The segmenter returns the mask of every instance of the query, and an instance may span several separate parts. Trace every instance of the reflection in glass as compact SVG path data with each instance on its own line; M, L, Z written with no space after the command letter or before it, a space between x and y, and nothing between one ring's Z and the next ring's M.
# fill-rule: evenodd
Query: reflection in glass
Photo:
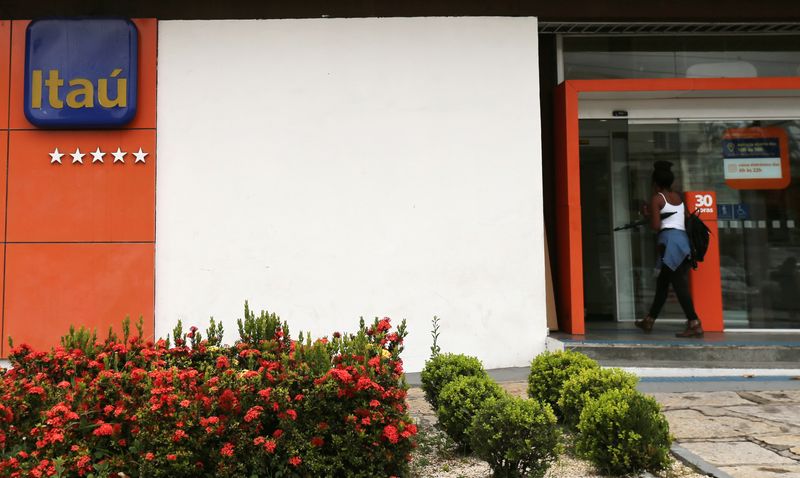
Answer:
M611 37L563 37L564 79L643 78L710 77L772 77L800 75L800 36L794 35L777 36L703 36L669 37L660 36L632 37L621 36Z
M694 189L710 188L716 191L718 205L730 205L731 216L718 220L725 327L776 328L800 328L800 294L797 261L800 256L800 230L797 226L800 213L800 121L737 121L680 123L682 164L688 180L687 188ZM721 156L723 136L729 128L778 127L786 131L789 138L789 149L791 182L786 189L767 190L731 189L725 182Z
M654 160L673 161L677 179L675 188L681 190L714 190L720 203L741 211L736 217L723 217L718 220L724 319L725 327L774 328L800 328L800 121L775 121L677 122L669 124L628 124L623 120L581 120L581 181L584 246L584 280L586 295L587 320L602 318L629 321L645 315L655 290L655 234L646 227L612 234L613 227L637 219L641 206L651 195L650 177ZM750 127L778 127L787 132L792 181L787 188L778 190L732 189L725 183L721 140L728 129ZM675 297L671 295L660 318L684 319Z

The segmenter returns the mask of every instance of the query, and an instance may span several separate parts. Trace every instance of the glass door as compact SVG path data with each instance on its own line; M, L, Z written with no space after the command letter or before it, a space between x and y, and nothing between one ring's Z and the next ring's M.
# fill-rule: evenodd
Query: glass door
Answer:
M613 192L617 184L617 180L613 165L619 162L616 157L627 158L627 122L623 120L589 120L581 122L580 157L583 239L584 297L587 321L612 321L619 317L617 310L620 303L626 299L615 292L627 289L617 284L615 256L617 248L613 231L615 221L619 220L618 214L627 214L628 207L615 207L614 198L619 195Z
M654 162L660 160L672 162L674 171L679 171L678 164L681 160L681 156L678 124L674 121L644 124L634 123L628 125L628 147L629 153L627 158L618 158L618 180L627 182L627 188L615 188L618 195L614 202L621 207L628 206L628 219L621 224L634 221L643 217L641 213L649 202L653 193L651 179ZM655 292L656 278L659 272L657 266L656 233L646 224L639 227L615 232L615 238L619 244L630 243L631 254L618 253L615 258L620 276L630 276L619 282L629 282L632 287L627 291L621 292L621 296L630 296L630 307L626 310L620 309L619 320L629 321L646 316ZM671 289L666 302L658 320L683 319L683 315L674 292ZM677 189L682 186L676 183Z
M677 190L712 190L716 192L719 211L720 270L723 296L723 315L726 328L800 329L800 158L800 120L767 121L742 119L735 121L692 121L670 120L628 122L624 120L581 120L581 191L584 256L584 283L587 326L596 321L631 321L646 314L654 293L656 271L655 233L645 226L614 232L613 228L641 218L640 212L652 194L650 180L654 161L663 160L673 162ZM787 187L765 190L757 181L752 188L732 181L732 173L726 171L726 147L730 148L732 131L782 130L788 139L784 146L789 166ZM671 294L659 319L685 320L676 298Z
M800 218L800 120L741 121L681 121L679 130L681 157L681 175L687 189L712 189L717 194L724 328L793 329L800 328ZM770 162L744 158L747 171L737 171L734 164L741 161L733 150L737 147L772 149L755 157L785 155L788 162L788 186L769 190L759 181L737 183L736 178L747 177L756 178L779 174L766 171ZM765 137L786 135L786 146L777 143L760 145L765 141L733 138L732 134L763 131Z
M588 324L600 322L630 322L645 315L655 291L656 264L655 235L646 224L615 232L615 227L641 220L641 212L651 196L650 178L653 162L660 159L678 162L681 156L677 122L653 124L632 124L623 120L582 120L580 124L581 198L583 246L585 320ZM671 293L661 315L661 319L680 318L681 312L676 298Z

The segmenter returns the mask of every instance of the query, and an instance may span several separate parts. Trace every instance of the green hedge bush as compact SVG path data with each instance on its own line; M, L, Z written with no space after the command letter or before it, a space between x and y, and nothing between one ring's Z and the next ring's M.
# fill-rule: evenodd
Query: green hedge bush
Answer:
M638 379L635 375L616 368L605 369L601 368L589 368L566 380L563 385L558 403L558 407L564 423L571 428L576 427L580 419L580 415L588 400L597 398L608 390L625 388L635 389Z
M440 425L451 438L464 450L469 450L469 443L466 435L466 431L475 415L487 400L496 400L505 397L505 391L488 376L469 376L465 377L459 377L452 381L443 388L439 396L439 403L437 414Z
M580 417L576 447L578 453L588 459L602 472L615 475L623 475L637 473L645 470L656 471L664 468L670 463L669 452L672 439L669 432L669 426L657 403L654 399L629 388L608 390L595 400L590 400L584 407Z
M444 387L456 378L464 376L472 376L483 377L487 376L486 372L480 360L474 357L458 354L447 353L436 355L426 362L421 374L421 381L426 400L430 403L435 411L439 405L438 397Z
M560 451L559 439L560 435L555 415L549 406L535 401L514 397L504 397L498 400L489 400L484 403L473 419L467 433L472 448L477 456L487 461L490 465L496 478L543 477L552 463L556 460Z
M532 360L528 382L528 396L533 399L550 405L560 419L560 411L557 407L558 402L564 382L586 369L600 368L597 362L582 354L567 350L555 352L544 352Z

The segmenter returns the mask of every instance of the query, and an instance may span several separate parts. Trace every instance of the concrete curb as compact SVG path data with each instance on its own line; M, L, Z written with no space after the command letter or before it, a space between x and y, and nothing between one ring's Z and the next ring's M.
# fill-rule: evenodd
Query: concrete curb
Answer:
M698 470L699 472L711 477L720 478L733 478L732 476L714 466L680 445L673 444L670 451L683 463Z

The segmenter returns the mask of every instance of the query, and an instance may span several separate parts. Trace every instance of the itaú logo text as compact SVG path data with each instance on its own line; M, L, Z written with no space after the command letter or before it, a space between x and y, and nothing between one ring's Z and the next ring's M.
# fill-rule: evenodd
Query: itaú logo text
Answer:
M122 126L134 118L136 111L138 66L138 31L131 21L119 18L49 18L31 21L26 31L24 112L28 120L37 127L70 129L85 128L113 128Z
M127 78L121 77L122 69L116 67L107 78L101 78L97 80L97 87L89 78L74 78L67 81L60 77L59 70L53 69L48 71L47 78L43 82L43 70L32 70L31 89L31 109L41 109L44 95L50 108L59 109L66 107L75 109L82 108L94 108L96 104L104 108L127 107L127 94L128 82ZM115 95L111 98L109 92L109 81L115 82ZM66 97L63 101L62 91L66 81L67 88Z

